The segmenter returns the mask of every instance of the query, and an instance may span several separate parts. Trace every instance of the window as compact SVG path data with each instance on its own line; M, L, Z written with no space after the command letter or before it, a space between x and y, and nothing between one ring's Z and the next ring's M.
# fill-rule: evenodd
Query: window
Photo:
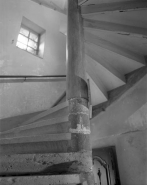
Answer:
M33 32L26 28L21 27L19 35L18 34L17 47L18 47L31 53L35 55L39 54L38 53L39 41L39 35Z
M23 17L21 27L18 36L16 45L17 47L26 51L32 54L40 57L43 58L44 51L45 31L45 30L29 20L27 18Z

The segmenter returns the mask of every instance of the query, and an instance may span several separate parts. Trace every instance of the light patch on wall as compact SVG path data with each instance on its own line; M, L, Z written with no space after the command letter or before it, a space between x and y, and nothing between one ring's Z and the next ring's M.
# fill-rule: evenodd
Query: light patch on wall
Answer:
M147 128L147 103L144 105L138 110L127 119L126 123L130 123L129 124L131 128L131 130L139 130L137 129L141 130L145 128Z
M0 60L0 67L2 67L4 63L4 60Z

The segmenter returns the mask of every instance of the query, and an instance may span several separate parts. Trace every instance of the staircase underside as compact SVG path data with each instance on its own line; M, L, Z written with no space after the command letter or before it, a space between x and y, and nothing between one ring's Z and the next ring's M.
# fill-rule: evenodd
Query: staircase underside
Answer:
M86 55L85 57L86 65L87 77L90 81L91 97L92 105L95 106L104 102L107 102L108 98L108 94L107 92L126 84L126 80L125 75L129 73L146 65L145 62L145 58L147 51L147 18L147 2L144 0L118 0L120 1L112 0L111 2L107 0L102 1L94 0L82 1L81 9L83 20L84 31L85 41L85 50ZM61 26L60 32L64 34L66 38L67 32L67 23L65 17L65 22Z
M74 152L70 148L71 141L70 124L68 117L69 112L68 109L68 102L64 102L46 111L34 113L35 117L31 114L24 115L11 118L8 118L1 120L0 145L1 147L0 154L4 155L7 154L14 154L33 153L35 150L35 153L57 153L76 152L76 147ZM106 112L108 107L117 101L128 91L140 80L147 74L147 67L145 66L130 73L126 75L126 79L127 83L124 85L108 92L109 100L105 102L95 106L93 106L92 117L98 116L102 112ZM14 122L16 124L10 124Z
M91 104L93 107L92 115L94 117L103 112L107 111L107 107L119 99L141 79L147 74L146 59L147 47L147 2L144 0L111 0L111 4L109 0L89 0L87 1L79 0L81 7L83 21L85 45L85 58L87 78L90 82L89 86L91 99ZM90 157L89 153L78 152L77 146L71 148L71 134L70 123L68 117L69 116L68 101L63 101L66 96L62 96L57 102L54 107L38 112L7 118L0 120L0 176L4 176L0 180L0 184L5 185L13 184L15 185L40 184L47 185L49 181L52 184L80 184L82 181L79 174L80 170L80 161L86 157ZM50 1L44 0L32 0L39 4L58 11L62 13L66 14L66 0L60 0ZM67 33L67 24L65 20L65 23L60 30L65 36L65 40ZM84 168L88 168L89 163ZM27 175L33 175L30 177Z

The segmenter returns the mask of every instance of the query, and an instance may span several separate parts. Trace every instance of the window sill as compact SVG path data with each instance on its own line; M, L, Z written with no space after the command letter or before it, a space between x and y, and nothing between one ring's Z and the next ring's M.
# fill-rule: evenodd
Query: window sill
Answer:
M20 50L30 54L41 59L43 59L43 57L41 57L38 55L32 54L34 53L29 52L26 50L24 50L16 46L17 49L21 49Z

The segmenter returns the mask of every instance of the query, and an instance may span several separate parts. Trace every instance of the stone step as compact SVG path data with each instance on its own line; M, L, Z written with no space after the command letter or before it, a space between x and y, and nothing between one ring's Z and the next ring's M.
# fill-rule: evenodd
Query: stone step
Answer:
M63 140L61 141L49 141L37 142L25 143L7 144L0 145L0 155L4 155L21 154L32 154L36 153L37 154L39 153L43 154L52 153L62 153L71 152L77 151L77 148L71 148L71 140Z
M4 132L0 133L0 138L5 138L11 134L15 136L16 135L20 132L22 131L26 131L28 130L37 128L41 127L45 127L49 126L48 127L56 124L67 123L68 121L68 117L66 116L62 117L58 117L53 119L50 119L39 121L33 123L27 124L29 125L20 126Z
M24 154L4 155L0 155L0 176L22 176L30 174L31 175L52 175L64 173L64 174L75 173L80 173L79 168L80 170L80 162L84 160L86 158L90 158L90 152L71 152L67 153L59 153L35 154L37 153L29 154ZM82 166L82 169L88 169L90 164L86 163L85 166Z
M58 185L79 184L80 182L80 175L76 174L71 174L69 175L54 175L48 176L50 175L42 176L22 176L6 177L1 177L0 180L0 184L3 185L34 185Z
M61 134L50 134L40 135L25 137L20 137L8 138L0 139L0 145L15 144L30 143L42 142L53 141L60 141L71 140L71 133L63 133Z

